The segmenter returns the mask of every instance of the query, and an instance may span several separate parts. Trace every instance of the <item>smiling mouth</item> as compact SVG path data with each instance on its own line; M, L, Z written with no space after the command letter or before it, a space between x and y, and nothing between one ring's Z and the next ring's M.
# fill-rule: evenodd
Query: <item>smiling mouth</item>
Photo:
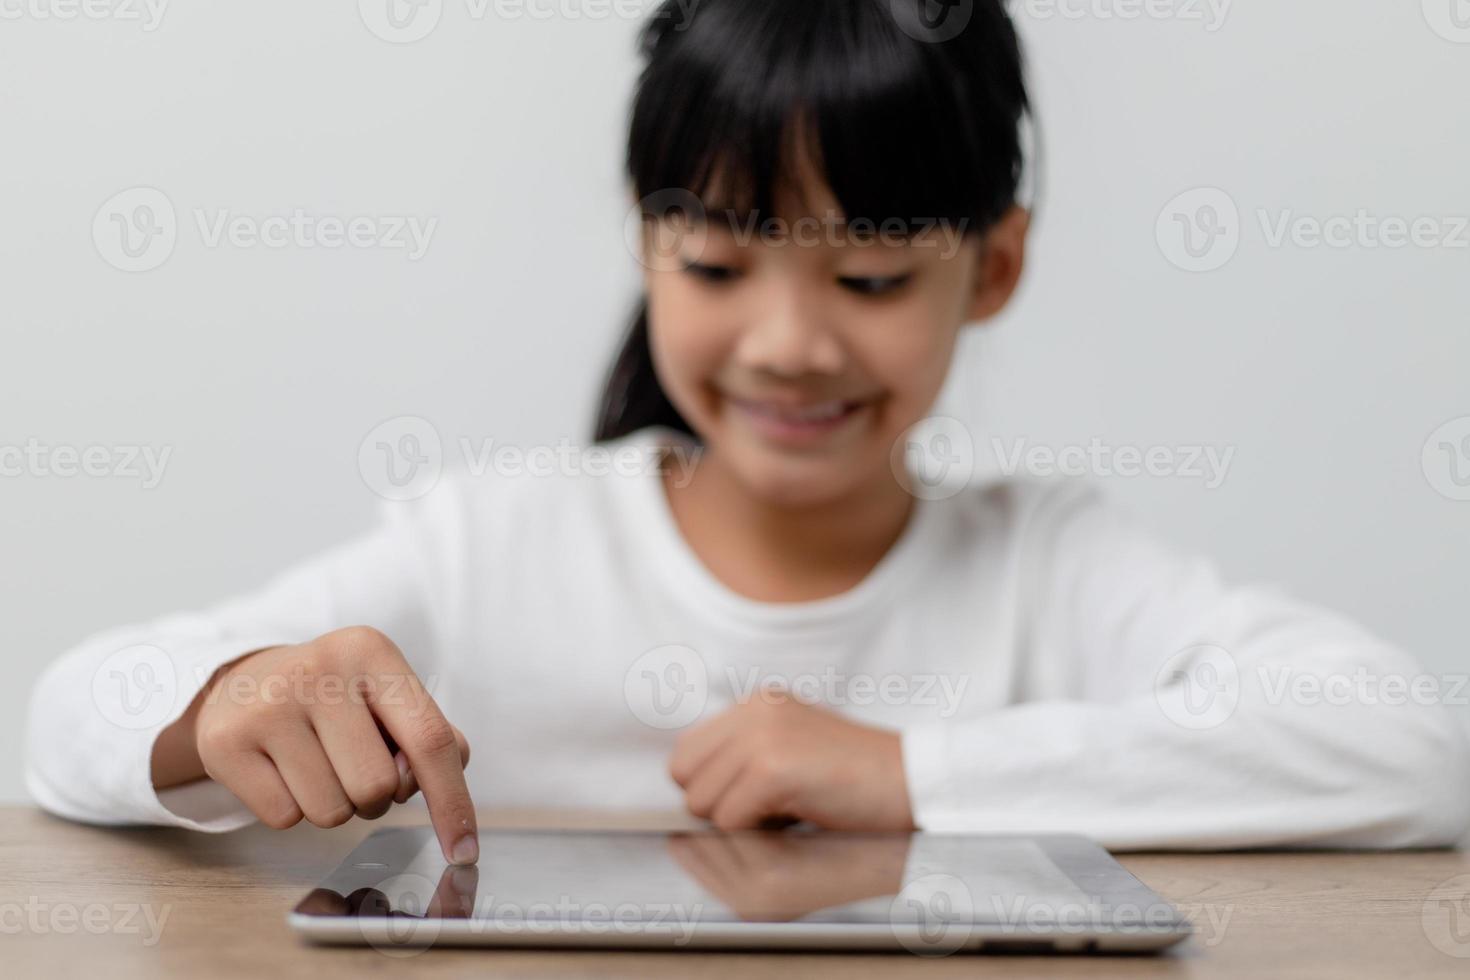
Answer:
M876 399L833 399L816 402L794 403L770 400L752 399L726 395L726 400L750 421L753 426L764 435L780 442L801 442L819 438L837 431L874 403Z

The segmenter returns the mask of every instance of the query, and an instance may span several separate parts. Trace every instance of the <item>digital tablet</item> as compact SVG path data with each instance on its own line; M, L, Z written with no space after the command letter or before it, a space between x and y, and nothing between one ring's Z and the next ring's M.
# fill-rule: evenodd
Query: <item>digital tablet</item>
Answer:
M434 945L873 950L907 951L927 955L980 951L1148 951L1162 949L1190 935L1191 927L1177 909L1129 874L1098 845L1082 837L848 833L803 830L644 832L483 831L477 867L447 866L430 827L383 829L371 835L289 914L289 924L314 942L367 945L404 956Z

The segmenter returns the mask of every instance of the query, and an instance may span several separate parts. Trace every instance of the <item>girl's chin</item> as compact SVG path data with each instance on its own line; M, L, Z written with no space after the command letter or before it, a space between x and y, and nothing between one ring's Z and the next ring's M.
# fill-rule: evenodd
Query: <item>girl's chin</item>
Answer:
M833 456L807 457L775 453L765 448L742 446L740 450L727 456L740 481L753 496L772 506L799 508L823 505L850 496L858 487L860 476L866 469L855 450L850 458L846 453Z

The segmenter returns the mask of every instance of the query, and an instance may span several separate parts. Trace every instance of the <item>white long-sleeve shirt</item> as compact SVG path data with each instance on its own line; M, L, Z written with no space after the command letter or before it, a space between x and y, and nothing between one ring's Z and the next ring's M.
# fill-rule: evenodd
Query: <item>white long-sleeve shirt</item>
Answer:
M657 444L675 436L655 428L612 445L620 474L447 476L419 500L389 503L377 529L289 569L262 589L209 608L91 636L52 664L33 690L26 753L27 786L42 807L68 818L101 823L160 823L224 832L254 819L225 788L208 780L155 793L149 760L157 733L180 716L216 667L245 653L362 623L394 639L474 750L468 782L479 806L682 808L682 794L666 772L675 735L773 682L855 720L900 731L906 779L917 825L935 831L1086 833L1113 848L1293 845L1384 847L1453 844L1470 826L1470 745L1413 660L1343 618L1265 588L1225 588L1208 562L1166 549L1085 484L1007 479L938 499L921 499L896 545L860 584L839 596L796 604L753 601L721 584L682 539L653 466Z

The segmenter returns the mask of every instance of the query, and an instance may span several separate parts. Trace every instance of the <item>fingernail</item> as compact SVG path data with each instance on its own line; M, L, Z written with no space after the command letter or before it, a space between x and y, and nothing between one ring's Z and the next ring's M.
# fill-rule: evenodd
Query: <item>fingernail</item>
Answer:
M456 893L462 896L473 897L478 886L478 870L472 866L455 867L450 876L452 886Z
M459 839L453 846L450 857L452 863L459 865L470 865L477 862L479 854L479 849L476 835L470 834Z
M393 756L393 763L398 766L398 791L393 794L393 802L401 803L408 798L408 760L403 757L403 752Z

